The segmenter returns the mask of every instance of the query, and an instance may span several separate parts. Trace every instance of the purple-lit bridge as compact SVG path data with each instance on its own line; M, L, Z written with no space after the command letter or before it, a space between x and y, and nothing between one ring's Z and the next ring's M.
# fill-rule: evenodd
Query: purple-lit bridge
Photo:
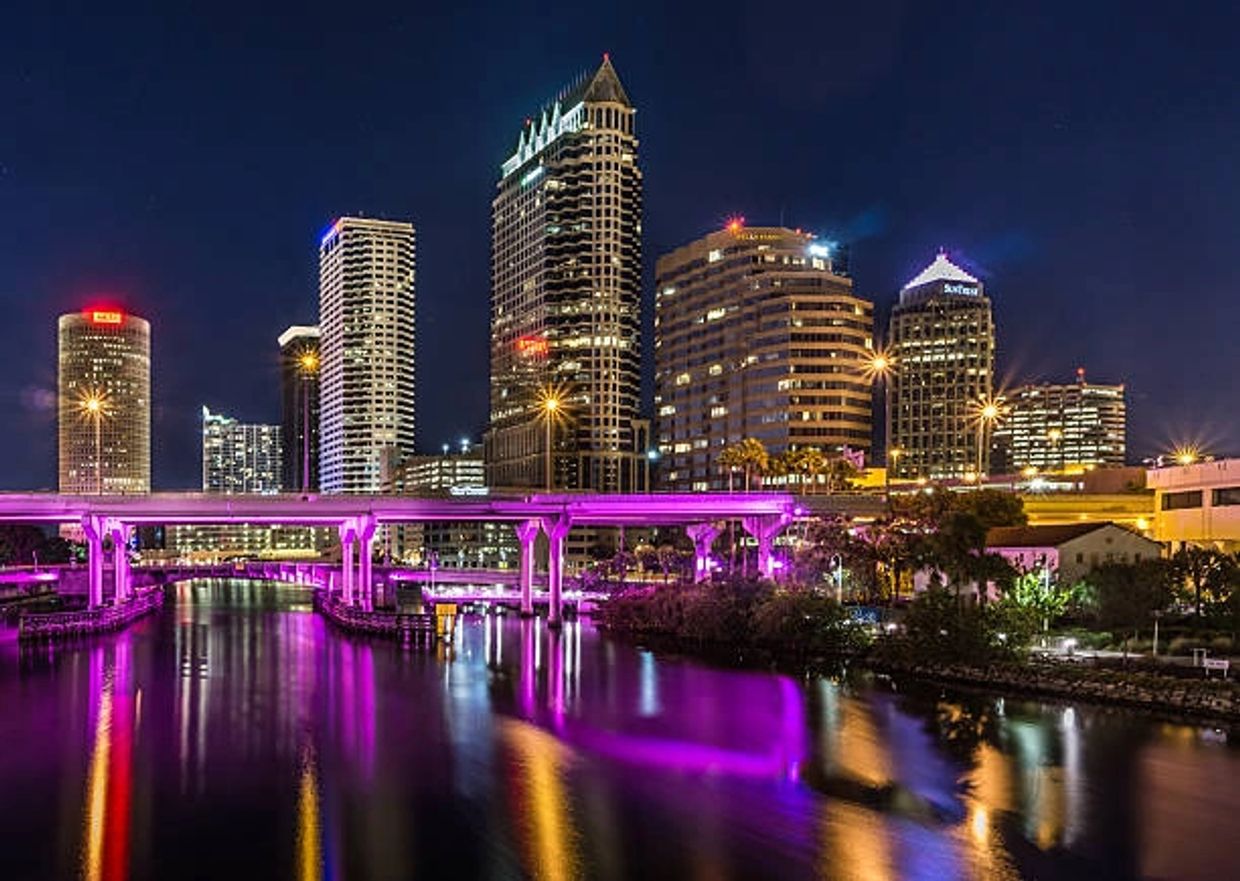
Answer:
M523 613L533 610L534 545L540 531L548 541L548 624L559 625L562 608L565 540L572 526L613 527L684 526L695 547L695 576L699 581L709 574L709 551L723 521L739 520L757 544L759 570L768 577L774 573L773 542L787 524L808 512L804 501L785 494L553 494L506 497L432 499L398 496L300 495L247 496L182 493L157 493L140 496L69 496L50 494L0 494L0 522L75 524L82 528L88 547L88 608L103 605L105 573L105 537L113 540L114 604L124 603L133 596L133 577L125 550L134 527L146 525L259 524L333 527L339 532L342 558L340 568L328 578L327 591L346 605L374 609L373 540L379 526L433 522L507 522L513 525L520 544L518 579Z

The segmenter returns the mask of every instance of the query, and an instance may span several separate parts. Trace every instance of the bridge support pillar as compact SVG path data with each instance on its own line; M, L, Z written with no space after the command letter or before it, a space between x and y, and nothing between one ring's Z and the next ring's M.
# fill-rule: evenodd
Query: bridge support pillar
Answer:
M104 562L103 540L106 532L106 525L103 518L97 515L87 515L82 518L83 531L88 547L88 608L92 609L101 606L103 598Z
M548 627L557 628L562 624L562 589L564 562L565 540L571 527L571 521L567 513L555 516L542 518L542 529L547 535L549 547L548 558L548 576L549 598Z
M721 530L715 523L696 523L686 527L685 532L694 544L695 555L693 579L696 584L708 579L710 575L710 553L712 545Z
M373 514L358 518L356 529L359 556L358 565L358 580L357 589L362 607L368 611L373 611L375 601L373 571L373 542L377 524Z
M113 541L114 599L114 604L118 605L128 600L133 594L131 571L128 554L129 541L132 535L133 527L116 521L109 521L107 531Z
M743 518L742 523L745 530L756 540L758 547L758 569L761 576L767 578L775 578L775 560L772 552L775 539L790 520L789 515L775 515L771 516L756 516Z
M354 589L354 549L357 538L356 524L352 522L347 522L339 527L339 532L341 543L341 575L342 593L341 600L346 605L352 606L355 602Z
M520 614L524 617L532 617L534 613L532 596L535 562L534 556L535 544L540 528L539 521L532 520L516 524L516 531L520 546L519 569L520 603Z

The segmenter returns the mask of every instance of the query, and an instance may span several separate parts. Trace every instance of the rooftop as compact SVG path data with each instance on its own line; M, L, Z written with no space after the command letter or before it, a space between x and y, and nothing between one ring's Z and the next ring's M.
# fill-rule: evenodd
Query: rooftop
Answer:
M952 262L941 250L932 263L904 286L904 291L938 281L959 282L979 284L979 280Z
M988 530L986 538L986 547L992 548L1035 547L1033 548L1057 547L1075 539L1115 524L1108 521L1100 522L1072 524L1056 524L1033 526L1007 527L995 527Z

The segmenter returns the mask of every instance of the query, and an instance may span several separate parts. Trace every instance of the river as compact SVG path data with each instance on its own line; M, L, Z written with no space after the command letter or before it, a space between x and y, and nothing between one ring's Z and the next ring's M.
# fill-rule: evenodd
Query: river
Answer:
M598 635L588 622L569 622L559 634L512 616L465 619L452 648L429 653L340 635L312 612L306 592L270 584L214 581L179 585L164 609L123 633L70 647L20 652L11 629L0 635L0 874L3 879L664 879L1064 879L1237 877L1240 758L1232 732L1169 723L1126 711L968 694L861 675L804 682L661 656Z

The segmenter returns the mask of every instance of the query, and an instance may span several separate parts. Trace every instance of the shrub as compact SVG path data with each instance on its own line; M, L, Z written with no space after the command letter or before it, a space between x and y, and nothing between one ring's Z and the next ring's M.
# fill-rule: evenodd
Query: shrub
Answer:
M805 591L785 591L774 594L755 608L753 619L753 636L756 643L767 647L792 649L801 654L828 654L854 651L864 645L867 640L863 629L852 622L847 613L833 598Z
M896 640L895 647L911 659L979 664L1013 658L1022 653L1040 623L1028 609L1012 603L980 605L961 601L957 596L942 588L934 588L925 592L910 604L904 623L904 634Z

